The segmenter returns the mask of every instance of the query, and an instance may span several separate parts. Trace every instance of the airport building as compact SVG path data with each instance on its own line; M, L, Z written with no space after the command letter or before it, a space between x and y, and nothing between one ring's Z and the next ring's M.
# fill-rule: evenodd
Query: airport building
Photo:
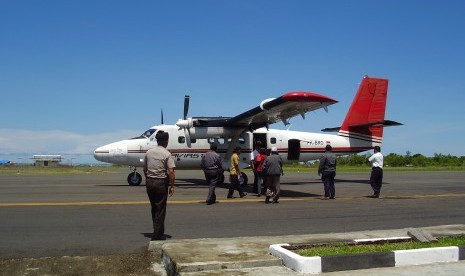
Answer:
M55 167L59 165L59 164L62 160L62 156L60 155L33 155L34 166L41 167Z

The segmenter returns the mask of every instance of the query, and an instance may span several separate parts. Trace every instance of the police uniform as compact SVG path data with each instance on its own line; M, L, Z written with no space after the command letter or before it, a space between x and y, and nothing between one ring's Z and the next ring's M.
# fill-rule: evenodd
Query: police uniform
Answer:
M322 179L324 186L324 199L335 199L335 189L334 180L336 173L336 155L332 152L332 148L327 144L326 151L320 159L319 167L318 172Z
M201 168L203 169L207 184L209 188L209 192L206 201L207 205L215 204L216 200L216 196L215 191L218 180L223 170L222 169L221 159L219 154L215 152L217 146L212 144L210 151L206 152L201 161Z
M153 239L158 240L164 239L164 223L166 215L166 207L168 195L168 190L170 183L168 172L169 169L174 169L175 165L174 160L171 154L165 147L159 145L148 150L145 156L144 163L144 171L146 178L146 189L151 205L151 210L153 225ZM157 132L157 142L164 141L168 141L168 132L160 135Z

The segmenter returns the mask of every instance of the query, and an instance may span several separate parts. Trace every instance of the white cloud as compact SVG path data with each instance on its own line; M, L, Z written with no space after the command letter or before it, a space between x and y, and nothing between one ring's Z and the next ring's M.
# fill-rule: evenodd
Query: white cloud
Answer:
M92 154L95 148L113 142L137 136L140 131L130 130L119 130L114 132L93 134L88 135L57 130L49 131L19 130L20 129L0 129L0 154L15 154L19 153L36 154Z

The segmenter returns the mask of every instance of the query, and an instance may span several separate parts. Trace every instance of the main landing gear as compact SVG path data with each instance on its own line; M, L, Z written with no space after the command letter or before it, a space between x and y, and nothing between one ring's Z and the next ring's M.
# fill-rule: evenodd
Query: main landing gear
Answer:
M136 167L131 167L130 169L134 172L132 172L128 175L127 180L128 184L132 186L137 186L141 184L142 180L142 176L136 171Z

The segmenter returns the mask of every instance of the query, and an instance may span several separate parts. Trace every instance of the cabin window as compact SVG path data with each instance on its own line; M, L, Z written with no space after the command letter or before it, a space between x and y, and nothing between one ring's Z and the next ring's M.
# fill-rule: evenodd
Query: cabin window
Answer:
M156 132L156 129L150 129L146 131L139 136L138 137L130 138L133 139L146 139L150 137L152 138L150 139L153 140L153 137L151 137L153 133Z
M270 144L276 144L277 140L277 139L273 137L271 138L270 139Z
M186 138L183 136L179 136L178 139L178 143L182 144L186 143ZM196 139L191 139L191 141L190 139L191 143L196 143Z
M239 137L238 141L240 144L244 144L245 142L245 138L241 137ZM232 138L228 138L228 143L231 143L232 142Z

